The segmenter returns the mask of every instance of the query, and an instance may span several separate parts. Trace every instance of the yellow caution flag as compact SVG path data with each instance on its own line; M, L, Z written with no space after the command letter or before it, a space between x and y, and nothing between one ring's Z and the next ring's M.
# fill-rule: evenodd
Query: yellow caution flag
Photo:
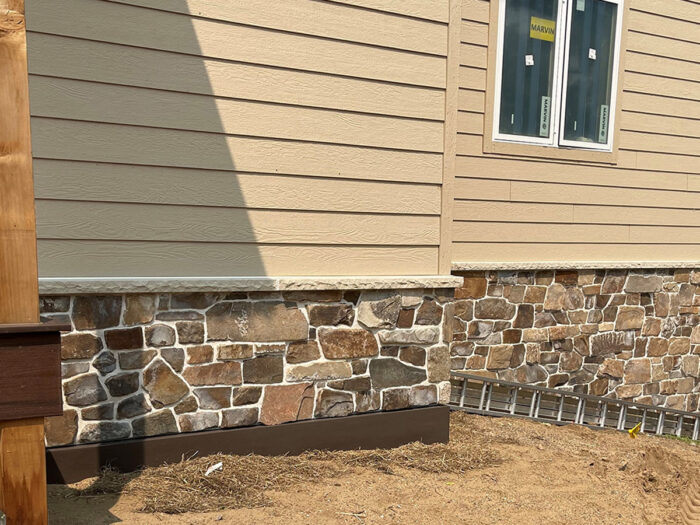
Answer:
M629 433L629 434L632 439L636 438L641 429L641 423L639 423L627 432Z

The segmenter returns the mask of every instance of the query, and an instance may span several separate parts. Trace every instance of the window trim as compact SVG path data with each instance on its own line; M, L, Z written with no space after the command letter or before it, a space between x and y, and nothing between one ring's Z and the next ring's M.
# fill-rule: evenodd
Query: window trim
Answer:
M549 138L518 136L498 133L498 125L500 114L500 95L503 54L503 35L505 23L505 0L491 0L490 5L489 27L497 24L498 31L491 31L488 44L487 87L485 103L483 153L499 153L529 157L539 157L576 160L586 160L604 163L616 163L619 130L614 126L619 122L620 106L619 102L622 89L621 74L624 70L624 54L627 31L627 10L630 3L623 0L604 0L618 5L618 15L616 23L615 56L612 75L610 126L606 145L563 140L559 138L563 128L563 118L565 105L569 39L564 37L564 32L569 26L574 0L557 0L559 7L557 15L557 43L554 61L555 72L552 94L552 111Z

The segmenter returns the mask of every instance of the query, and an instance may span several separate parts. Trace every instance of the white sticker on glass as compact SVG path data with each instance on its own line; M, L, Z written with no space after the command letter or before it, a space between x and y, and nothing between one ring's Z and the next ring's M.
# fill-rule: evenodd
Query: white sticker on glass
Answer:
M596 49L590 48L589 47L588 58L592 60L596 60L597 56Z
M534 55L526 55L525 58L525 65L528 66L534 66Z
M585 0L577 0L576 6L576 10L579 11L585 11Z

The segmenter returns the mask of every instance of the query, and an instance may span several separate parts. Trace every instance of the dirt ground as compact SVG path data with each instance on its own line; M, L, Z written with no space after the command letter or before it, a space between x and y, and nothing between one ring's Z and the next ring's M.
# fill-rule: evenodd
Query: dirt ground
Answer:
M449 472L427 472L420 467L394 468L367 466L338 469L336 473L310 483L286 481L265 491L266 503L250 508L223 509L212 512L173 514L140 512L149 502L150 496L133 489L123 494L94 494L80 491L95 484L95 480L87 480L76 486L51 486L49 490L50 523L54 525L129 523L146 524L264 523L337 524L562 524L682 524L679 509L690 481L700 477L700 446L672 439L648 436L631 439L628 435L611 430L597 431L575 426L560 427L520 420L453 414L451 423L452 443L446 448L435 447L430 450L446 458L452 447L470 456L470 464L446 467ZM348 459L340 453L331 453L324 464L347 465ZM195 488L183 487L168 493L168 498L190 497ZM141 475L150 484L158 485L158 471ZM215 504L206 489L196 496L208 504ZM227 462L224 470L216 475L226 476Z

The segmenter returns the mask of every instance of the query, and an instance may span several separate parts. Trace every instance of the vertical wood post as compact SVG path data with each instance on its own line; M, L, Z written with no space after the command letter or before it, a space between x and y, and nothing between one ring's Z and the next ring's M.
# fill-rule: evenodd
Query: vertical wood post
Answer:
M21 323L37 323L39 319L36 240L31 152L24 0L0 0L0 324ZM0 422L0 508L6 515L8 525L47 524L46 484L43 417L23 420Z

